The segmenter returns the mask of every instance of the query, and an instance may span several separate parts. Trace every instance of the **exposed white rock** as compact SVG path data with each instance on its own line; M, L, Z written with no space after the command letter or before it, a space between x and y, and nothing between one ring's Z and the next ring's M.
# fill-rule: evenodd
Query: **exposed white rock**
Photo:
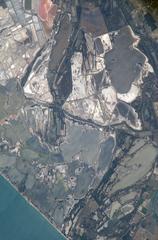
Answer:
M24 92L26 97L32 98L38 101L40 101L48 103L52 103L53 101L53 97L51 92L49 86L47 78L48 65L50 54L51 44L48 44L47 48L46 49L42 54L35 62L32 68L32 70L26 83L24 87ZM41 63L42 61L42 65Z
M111 115L114 110L115 107L117 102L117 97L115 89L111 86L110 87L102 89L101 95L100 98L103 102L104 106L106 106L107 112L107 114Z
M46 69L43 69L45 70L36 75L32 74L24 87L24 92L27 97L33 98L40 101L51 103L53 102L53 97L50 91L49 87L48 82L45 76L46 74Z
M112 45L110 37L108 33L105 34L100 36L94 39L100 38L101 41L104 49L104 53L99 56L104 57L104 54L111 50L112 49Z
M122 116L118 111L114 111L119 100L129 103L133 102L141 93L141 85L143 82L143 78L148 75L149 72L154 72L146 57L137 47L140 38L134 34L131 28L128 26L118 31L102 35L94 38L91 34L85 32L85 36L87 45L87 58L85 61L81 52L75 52L71 60L71 64L73 87L72 92L65 103L63 108L71 114L86 120L92 120L93 122L104 126L115 123L120 123L124 120L131 127L138 130L142 128L140 119L138 118L138 114L133 110L134 118L135 118L134 122L130 121L126 116ZM128 80L131 81L131 87L126 84L125 88L129 89L126 93L121 93L122 83L127 83L126 77L128 79L128 74L124 76L121 72L120 67L123 65L117 66L117 62L119 65L120 51L119 47L120 45L124 52L124 57L128 56L132 55L133 59L128 70L128 63L125 64L127 68L125 72L126 74L130 68L130 78ZM112 65L118 68L114 75L116 81L112 82L110 71L112 71L111 65L108 68L107 63ZM120 87L118 84L117 78L117 72L119 72ZM111 54L110 51L113 51L112 56L110 55L108 59L109 63L107 61L107 54ZM111 40L116 40L116 44L113 43L113 45ZM110 85L108 87L103 84L103 82ZM122 41L125 41L125 50ZM115 63L115 56L117 61ZM136 64L134 60L138 61ZM118 53L116 48L116 47L118 48Z
M127 103L130 103L135 100L138 95L139 97L140 92L140 88L137 86L133 84L132 84L130 89L128 93L123 94L119 93L117 93L117 97L118 99L123 101Z

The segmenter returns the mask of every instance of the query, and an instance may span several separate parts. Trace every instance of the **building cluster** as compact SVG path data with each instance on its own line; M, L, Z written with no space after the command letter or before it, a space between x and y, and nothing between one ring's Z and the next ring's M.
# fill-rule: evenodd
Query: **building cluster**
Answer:
M0 36L0 53L1 57L0 62L0 82L5 85L6 81L10 79L15 78L20 79L25 71L27 67L33 60L36 54L46 41L48 36L46 35L45 30L39 17L36 10L38 1L33 1L30 9L23 1L7 0L0 8L0 28L1 32ZM30 1L25 1L28 5Z

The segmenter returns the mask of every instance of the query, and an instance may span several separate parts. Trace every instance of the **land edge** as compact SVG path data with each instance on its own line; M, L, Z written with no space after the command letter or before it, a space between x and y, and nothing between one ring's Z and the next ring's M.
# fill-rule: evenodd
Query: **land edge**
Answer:
M0 176L2 176L14 189L19 195L20 193L21 198L22 196L24 200L33 208L49 223L59 234L65 238L65 240L68 240L68 238L66 238L66 236L57 228L58 227L54 225L56 224L51 223L49 219L41 212L39 208L38 208L29 200L27 196L19 192L16 186L11 182L9 178L5 176L2 172L0 172Z

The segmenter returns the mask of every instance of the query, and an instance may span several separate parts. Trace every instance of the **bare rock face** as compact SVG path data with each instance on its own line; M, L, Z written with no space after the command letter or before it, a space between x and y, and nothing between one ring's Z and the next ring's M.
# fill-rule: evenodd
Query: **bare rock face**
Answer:
M45 51L43 51L40 57L38 57L32 67L32 69L27 80L27 81L24 86L24 92L26 97L42 102L47 103L52 103L53 101L53 97L51 92L49 88L48 80L47 79L47 75L49 60L51 48L51 44L49 43L46 48Z

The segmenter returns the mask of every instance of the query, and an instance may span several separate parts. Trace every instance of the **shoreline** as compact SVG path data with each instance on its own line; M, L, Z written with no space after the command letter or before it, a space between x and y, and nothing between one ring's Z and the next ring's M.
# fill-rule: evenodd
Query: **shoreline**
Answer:
M38 209L31 201L30 202L26 195L23 194L19 192L16 186L11 182L9 178L5 176L2 172L0 172L0 176L4 178L14 189L19 195L20 193L21 198L22 196L24 200L33 208L49 223L65 240L68 240L68 238L66 238L66 236L56 227L58 226L56 226L52 223L50 221L41 211L42 210Z

